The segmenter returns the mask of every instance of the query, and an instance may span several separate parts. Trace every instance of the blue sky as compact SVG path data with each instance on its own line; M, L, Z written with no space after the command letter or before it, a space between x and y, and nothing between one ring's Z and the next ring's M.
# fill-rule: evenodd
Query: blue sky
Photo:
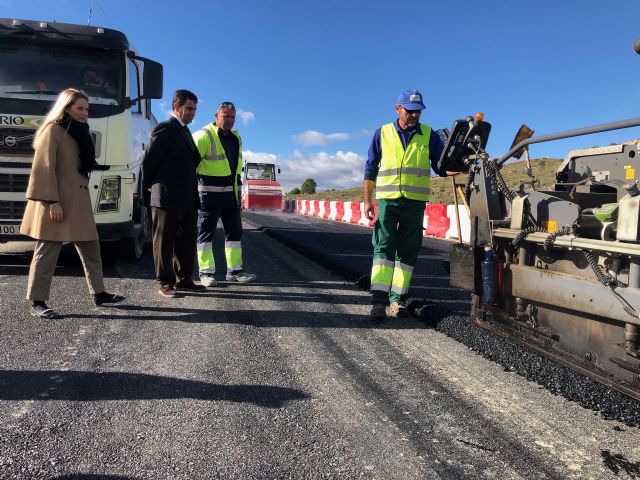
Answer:
M124 31L141 54L164 64L164 99L153 102L157 118L166 118L173 90L186 87L200 96L199 108L192 131L212 120L218 102L232 100L240 111L236 125L242 134L247 159L274 160L282 169L281 179L287 191L309 177L316 179L319 190L359 186L372 133L377 127L395 119L395 99L404 88L417 88L423 92L427 107L421 120L435 128L450 127L453 121L482 110L493 127L487 150L497 156L507 151L519 126L524 122L540 134L638 117L640 98L640 56L631 51L632 42L639 37L640 4L637 0L469 1L460 2L356 0L237 0L224 2L213 0L0 0L0 16L4 17L86 24L92 7L91 24ZM611 143L640 137L638 128L531 146L532 157L564 157L570 149Z

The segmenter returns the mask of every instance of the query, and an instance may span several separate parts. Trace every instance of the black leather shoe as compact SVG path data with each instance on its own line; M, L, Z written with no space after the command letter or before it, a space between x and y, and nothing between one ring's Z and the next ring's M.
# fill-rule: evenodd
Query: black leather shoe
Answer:
M100 292L102 293L94 294L94 302L96 306L100 306L104 304L118 303L122 301L125 297L115 294L104 292Z
M59 314L54 310L48 307L45 302L37 301L33 301L30 306L30 315L46 319L54 319L61 318Z
M198 291L202 291L206 290L206 286L196 284L192 280L188 279L189 280L183 280L179 282L175 285L176 290Z
M161 285L158 291L161 296L168 298L174 298L178 295L173 285Z

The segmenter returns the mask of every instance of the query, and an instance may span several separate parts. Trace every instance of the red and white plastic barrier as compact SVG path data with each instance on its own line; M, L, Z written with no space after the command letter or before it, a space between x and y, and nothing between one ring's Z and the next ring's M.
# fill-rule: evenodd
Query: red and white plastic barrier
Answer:
M449 229L452 220L447 215L447 205L443 204L438 204L430 203L426 205L425 212L425 216L428 218L425 232L425 236L432 236L442 238L446 238L446 234Z
M283 200L282 210L286 212L293 212L303 215L312 216L324 219L372 227L375 221L367 219L364 210L364 202L353 202L318 200ZM423 222L424 236L451 239L458 239L458 233L454 205L427 203ZM470 222L469 215L464 205L458 206L461 233L462 239L468 242L470 238ZM374 204L375 212L377 217L377 204Z

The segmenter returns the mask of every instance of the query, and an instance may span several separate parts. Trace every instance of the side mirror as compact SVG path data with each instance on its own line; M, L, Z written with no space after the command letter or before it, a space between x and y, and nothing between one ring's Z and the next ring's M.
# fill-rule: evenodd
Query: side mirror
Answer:
M142 98L161 99L163 94L163 67L160 63L150 60L146 60L145 63L143 73L143 93Z
M130 51L126 54L129 58L144 62L143 75L143 91L141 97L129 100L132 103L141 99L158 99L162 98L163 92L163 66L157 62L147 58L135 55L135 52Z

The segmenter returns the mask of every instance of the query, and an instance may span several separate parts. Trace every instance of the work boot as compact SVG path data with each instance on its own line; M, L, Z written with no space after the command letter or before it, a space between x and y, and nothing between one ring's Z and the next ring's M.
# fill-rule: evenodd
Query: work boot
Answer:
M205 274L201 274L200 277L200 281L203 286L208 287L213 287L217 286L217 282L213 275Z
M371 309L370 314L371 319L376 320L384 320L386 317L386 306L383 304L374 304Z
M390 312L392 316L399 318L405 318L409 316L409 313L406 307L402 301L397 301L399 302L392 302L390 305Z
M242 271L236 272L227 273L226 278L227 281L232 282L247 283L252 281L256 279L256 275L252 274Z

